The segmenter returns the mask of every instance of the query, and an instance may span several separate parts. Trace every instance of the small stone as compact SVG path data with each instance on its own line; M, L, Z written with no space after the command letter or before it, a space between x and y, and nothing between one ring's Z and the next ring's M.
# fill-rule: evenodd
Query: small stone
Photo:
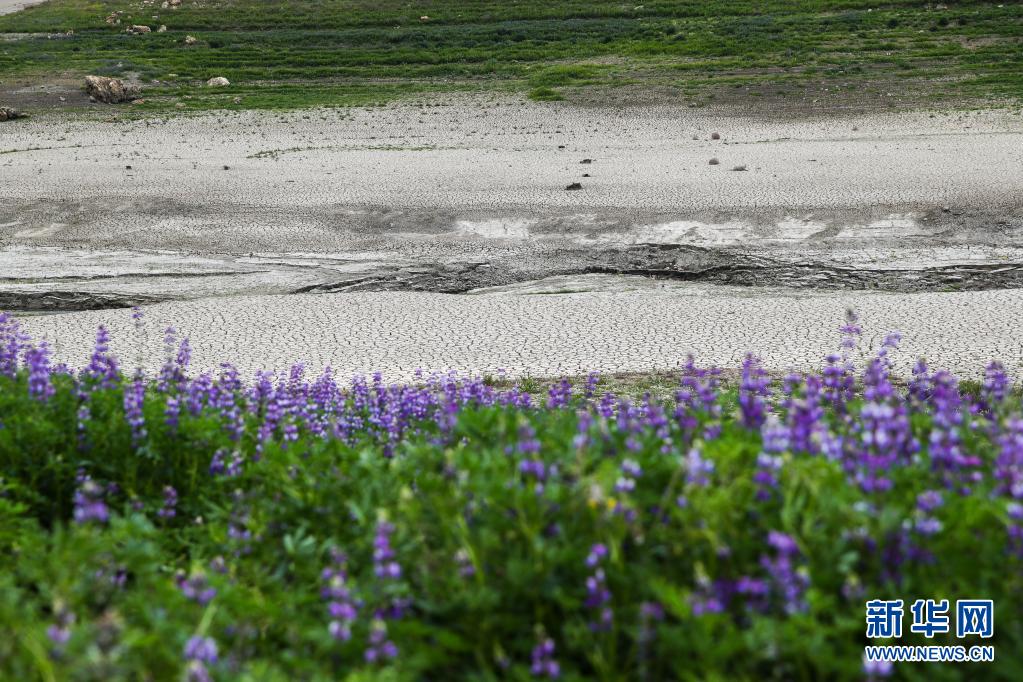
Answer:
M224 165L223 168L226 172L226 170L230 170L230 166L228 165Z
M577 182L572 183L565 187L567 191L574 191L583 189L581 184Z
M231 85L227 78L220 76L211 78L207 82L207 87L225 87Z
M714 140L720 140L721 137L719 133L715 132L711 134L711 139Z
M582 160L581 159L580 164L590 164L592 163L592 159L586 158Z
M187 45L195 45L198 41L195 37L190 35L186 35L184 39L184 43Z
M732 168L733 171L739 171L739 172L748 170L746 169L748 168L744 165L737 165Z
M719 165L720 161L716 158L712 158L708 161L709 165Z

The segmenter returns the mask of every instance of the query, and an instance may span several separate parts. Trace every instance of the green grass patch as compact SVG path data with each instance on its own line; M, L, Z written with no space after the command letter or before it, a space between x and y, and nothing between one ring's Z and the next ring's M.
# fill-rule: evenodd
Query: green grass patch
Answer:
M561 93L549 87L544 86L542 87L537 87L530 91L528 95L531 100L538 101L560 101L565 99Z
M5 82L77 77L90 73L131 77L194 92L211 76L225 76L238 87L282 88L293 85L290 90L250 98L244 107L298 107L328 105L342 87L372 89L378 81L391 90L384 98L424 92L502 88L529 94L544 87L597 89L625 82L652 87L671 86L679 69L691 74L702 92L719 90L728 78L744 76L761 85L780 75L791 77L794 87L913 79L913 88L964 98L1020 98L1023 94L1023 6L1018 3L963 2L942 6L915 0L891 0L880 4L858 0L702 0L663 0L639 4L570 1L553 3L436 0L432 2L296 0L270 3L255 0L185 1L177 11L119 0L55 0L0 18L0 33L26 34L20 39L0 42L0 72ZM123 32L133 23L167 27L167 32L138 36ZM194 107L215 108L225 103L205 96ZM360 104L366 97L341 97L344 104ZM198 40L193 46L184 43L189 34Z

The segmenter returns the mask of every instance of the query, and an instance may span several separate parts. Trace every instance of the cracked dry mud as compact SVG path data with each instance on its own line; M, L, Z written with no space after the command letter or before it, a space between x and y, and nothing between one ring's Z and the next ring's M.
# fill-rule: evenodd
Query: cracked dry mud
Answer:
M818 368L825 354L837 350L844 308L854 306L864 319L863 349L876 349L886 331L900 328L905 340L894 357L896 373L907 376L914 360L924 354L934 368L944 367L964 377L978 376L989 358L1004 358L1011 373L1023 370L1023 293L1018 290L911 294L763 291L752 294L746 288L651 282L645 278L592 282L574 282L595 291L557 294L492 292L473 296L409 292L379 292L309 295L252 296L167 303L149 308L144 336L135 332L129 310L108 310L24 318L28 333L53 340L57 358L78 367L87 364L96 325L106 324L114 336L113 348L130 368L137 362L154 373L163 361L163 328L172 325L192 342L194 368L217 371L220 362L233 361L247 376L258 369L286 371L292 362L304 361L310 373L329 365L344 376L381 370L389 380L412 379L417 368L429 371L456 370L495 375L503 368L510 376L580 375L592 370L610 373L673 369L693 352L701 363L737 367L748 350L755 349L772 370ZM564 280L555 291L572 287Z
M563 316L577 326L564 333L615 349L561 352L553 335L550 357L494 342L474 353L456 352L458 341L421 346L422 366L557 373L592 366L628 370L656 367L709 343L730 359L748 349L762 350L777 367L817 360L834 345L832 330L848 298L878 313L866 325L879 333L891 326L913 331L885 311L922 305L929 311L919 348L948 348L949 363L971 373L990 357L1020 354L1015 335L991 319L1020 304L1015 288L1023 285L1023 118L1015 111L877 114L809 120L732 115L668 106L603 110L467 96L377 108L286 113L246 112L121 121L36 118L0 130L0 308L27 311L79 311L181 300L151 309L154 316L198 329L193 341L210 334L205 361L224 360L235 338L273 338L288 326L299 330L279 344L235 349L252 361L321 360L340 336L366 338L355 356L328 356L339 367L405 372L415 363L412 349L391 338L377 355L368 344L381 333L336 316L352 307L378 305L378 317L403 329L415 318L467 341L499 321L509 338L552 327ZM815 317L797 317L804 329L828 329L826 336L790 339L791 353L756 332L778 301L813 301ZM123 310L29 318L36 331L81 340L98 321L126 318ZM733 337L731 327L687 338L686 329L709 329L717 308L741 305L743 335ZM992 346L965 347L966 334L936 337L930 321L947 318L949 325L1000 335ZM573 315L578 305L595 317L630 321L607 328ZM490 322L472 317L500 292L501 307ZM633 320L627 315L636 307L664 312ZM644 329L664 329L653 347L643 338ZM275 320L270 324L249 313L265 307ZM543 289L583 293L541 297ZM428 295L480 291L470 298Z

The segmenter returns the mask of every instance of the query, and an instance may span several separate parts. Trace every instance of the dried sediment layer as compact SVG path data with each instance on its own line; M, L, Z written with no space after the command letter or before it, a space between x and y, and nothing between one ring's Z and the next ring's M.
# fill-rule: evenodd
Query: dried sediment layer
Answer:
M0 157L0 259L7 273L0 288L14 308L46 308L59 299L87 309L111 301L162 300L255 293L397 290L460 292L566 274L601 273L647 274L729 284L908 291L1018 287L1023 244L1023 119L1015 112L924 113L769 120L667 106L600 110L475 97L422 106L408 103L383 108L285 113L246 112L118 122L36 118L5 130ZM98 265L120 262L116 273L96 274Z
M1023 290L952 293L898 294L860 293L794 295L777 291L751 293L749 289L685 284L648 286L645 279L608 283L603 291L551 295L563 287L579 286L564 281L546 294L491 293L467 296L421 293L367 293L246 297L160 304L147 309L147 332L140 338L127 311L98 311L29 317L22 320L31 335L50 339L59 359L77 366L87 362L96 325L105 324L113 331L115 350L125 359L141 357L145 367L154 372L163 359L162 330L170 325L191 338L196 369L216 370L222 361L235 362L247 374L260 369L284 370L294 362L304 362L310 372L328 365L344 376L381 370L389 379L412 379L416 368L496 374L502 368L512 375L542 376L602 372L640 372L674 368L691 352L702 362L737 367L746 351L757 351L771 370L811 369L838 346L838 329L846 306L859 310L865 327L864 348L876 348L887 331L898 330L904 335L903 349L893 357L897 372L905 377L918 356L925 355L933 368L947 368L964 377L981 375L988 360L1000 358L1015 375L1023 368Z

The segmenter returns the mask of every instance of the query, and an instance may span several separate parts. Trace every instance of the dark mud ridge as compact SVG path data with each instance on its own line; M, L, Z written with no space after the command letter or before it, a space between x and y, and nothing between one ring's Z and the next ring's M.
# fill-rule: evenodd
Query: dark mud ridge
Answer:
M241 293L280 294L385 291L411 291L458 294L491 287L505 287L551 277L593 274L641 276L689 282L757 288L780 288L820 290L870 290L903 293L1023 288L1023 263L951 263L933 267L911 268L865 268L830 261L761 255L724 248L712 249L686 245L639 244L634 246L593 249L572 247L486 260L414 265L382 265L369 272L346 276L326 268L299 267L306 282L311 268L320 274L322 282L288 286L288 276L271 286L249 291L208 286L209 273L197 272L174 277L195 278L195 285L164 290L150 277L146 295L122 289L107 278L100 292L82 280L79 290L64 282L50 282L51 290L38 280L30 287L0 288L0 310L36 312L82 311L148 305L164 301L237 295ZM114 276L128 287L146 275Z
M170 299L166 297L154 296L144 296L136 294L118 294L76 291L58 291L51 290L37 292L15 291L0 291L0 311L55 312L84 311L117 308L127 308L138 305L150 305Z
M514 263L486 261L400 269L342 281L301 287L293 293L322 293L352 291L421 291L441 293L464 293L475 289L516 284L549 276L592 274L632 275L713 284L752 287L781 287L829 290L875 290L899 293L1003 289L1023 287L1023 263L975 264L957 264L911 269L867 268L848 266L829 262L795 261L689 246L663 245L638 245L634 247L607 250L591 254L570 251L548 260L547 267L533 268ZM550 263L560 261L562 265L550 268Z

